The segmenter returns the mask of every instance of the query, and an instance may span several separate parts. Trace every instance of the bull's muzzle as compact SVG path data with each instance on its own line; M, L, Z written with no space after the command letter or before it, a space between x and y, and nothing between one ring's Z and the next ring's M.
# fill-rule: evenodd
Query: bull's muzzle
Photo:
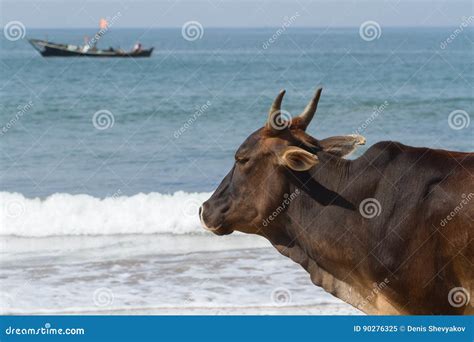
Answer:
M206 203L204 203L199 209L199 215L201 223L204 229L205 229L217 235L226 235L232 233L232 230L224 229L223 230L222 224L216 224L210 223L216 220L215 219L213 220L209 219L209 215L208 215L206 207Z
M205 229L211 232L215 232L219 227L209 227L206 223L204 219L204 205L202 205L199 209L199 215L201 223L204 229Z

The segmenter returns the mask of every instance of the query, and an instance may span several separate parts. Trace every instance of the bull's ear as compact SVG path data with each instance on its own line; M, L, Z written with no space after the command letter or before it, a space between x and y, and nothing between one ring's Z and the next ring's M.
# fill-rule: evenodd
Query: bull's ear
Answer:
M294 146L289 146L282 151L279 159L281 164L295 171L305 171L311 168L319 162L317 156L301 148Z
M364 145L366 141L364 137L360 135L352 134L353 135L331 137L326 139L320 140L319 143L323 151L330 153L339 157L343 157L347 156L353 152L359 145Z

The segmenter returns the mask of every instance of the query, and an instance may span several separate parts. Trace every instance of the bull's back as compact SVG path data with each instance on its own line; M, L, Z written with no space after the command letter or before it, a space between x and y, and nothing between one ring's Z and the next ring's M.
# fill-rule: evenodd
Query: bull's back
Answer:
M461 287L472 295L474 290L474 219L474 177L474 154L411 147L396 143L388 142L379 146L378 157L379 164L375 163L383 173L377 192L377 197L382 199L382 214L386 215L385 235L393 237L392 241L380 247L379 260L386 261L385 267L391 270L400 279L399 292L406 293L412 303L426 303L430 297L433 305L427 312L440 313L466 309L453 308L448 299L448 295L451 289ZM473 307L466 306L470 311Z

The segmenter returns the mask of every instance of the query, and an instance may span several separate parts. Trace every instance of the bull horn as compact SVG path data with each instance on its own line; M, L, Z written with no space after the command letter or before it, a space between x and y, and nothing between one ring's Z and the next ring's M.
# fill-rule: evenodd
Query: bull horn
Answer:
M269 110L267 123L266 124L266 128L273 130L275 129L275 124L273 123L277 123L280 122L281 118L280 119L281 111L281 106L284 95L286 91L285 90L281 90L273 102L272 105Z
M315 114L321 94L322 90L322 86L316 90L315 94L311 100L303 111L299 116L301 124L302 129L305 130L309 125Z

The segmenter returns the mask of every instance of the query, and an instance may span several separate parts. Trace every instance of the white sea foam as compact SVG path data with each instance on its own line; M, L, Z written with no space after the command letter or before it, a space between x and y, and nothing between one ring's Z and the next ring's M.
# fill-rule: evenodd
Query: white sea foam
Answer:
M102 199L86 195L73 195L65 193L54 194L46 198L27 198L18 193L0 192L0 235L13 235L25 237L37 237L71 235L100 235L123 234L151 234L162 233L175 234L202 233L198 215L198 209L202 202L210 197L210 193L187 193L180 191L173 194L150 193L146 194L141 193L131 196L115 196Z

